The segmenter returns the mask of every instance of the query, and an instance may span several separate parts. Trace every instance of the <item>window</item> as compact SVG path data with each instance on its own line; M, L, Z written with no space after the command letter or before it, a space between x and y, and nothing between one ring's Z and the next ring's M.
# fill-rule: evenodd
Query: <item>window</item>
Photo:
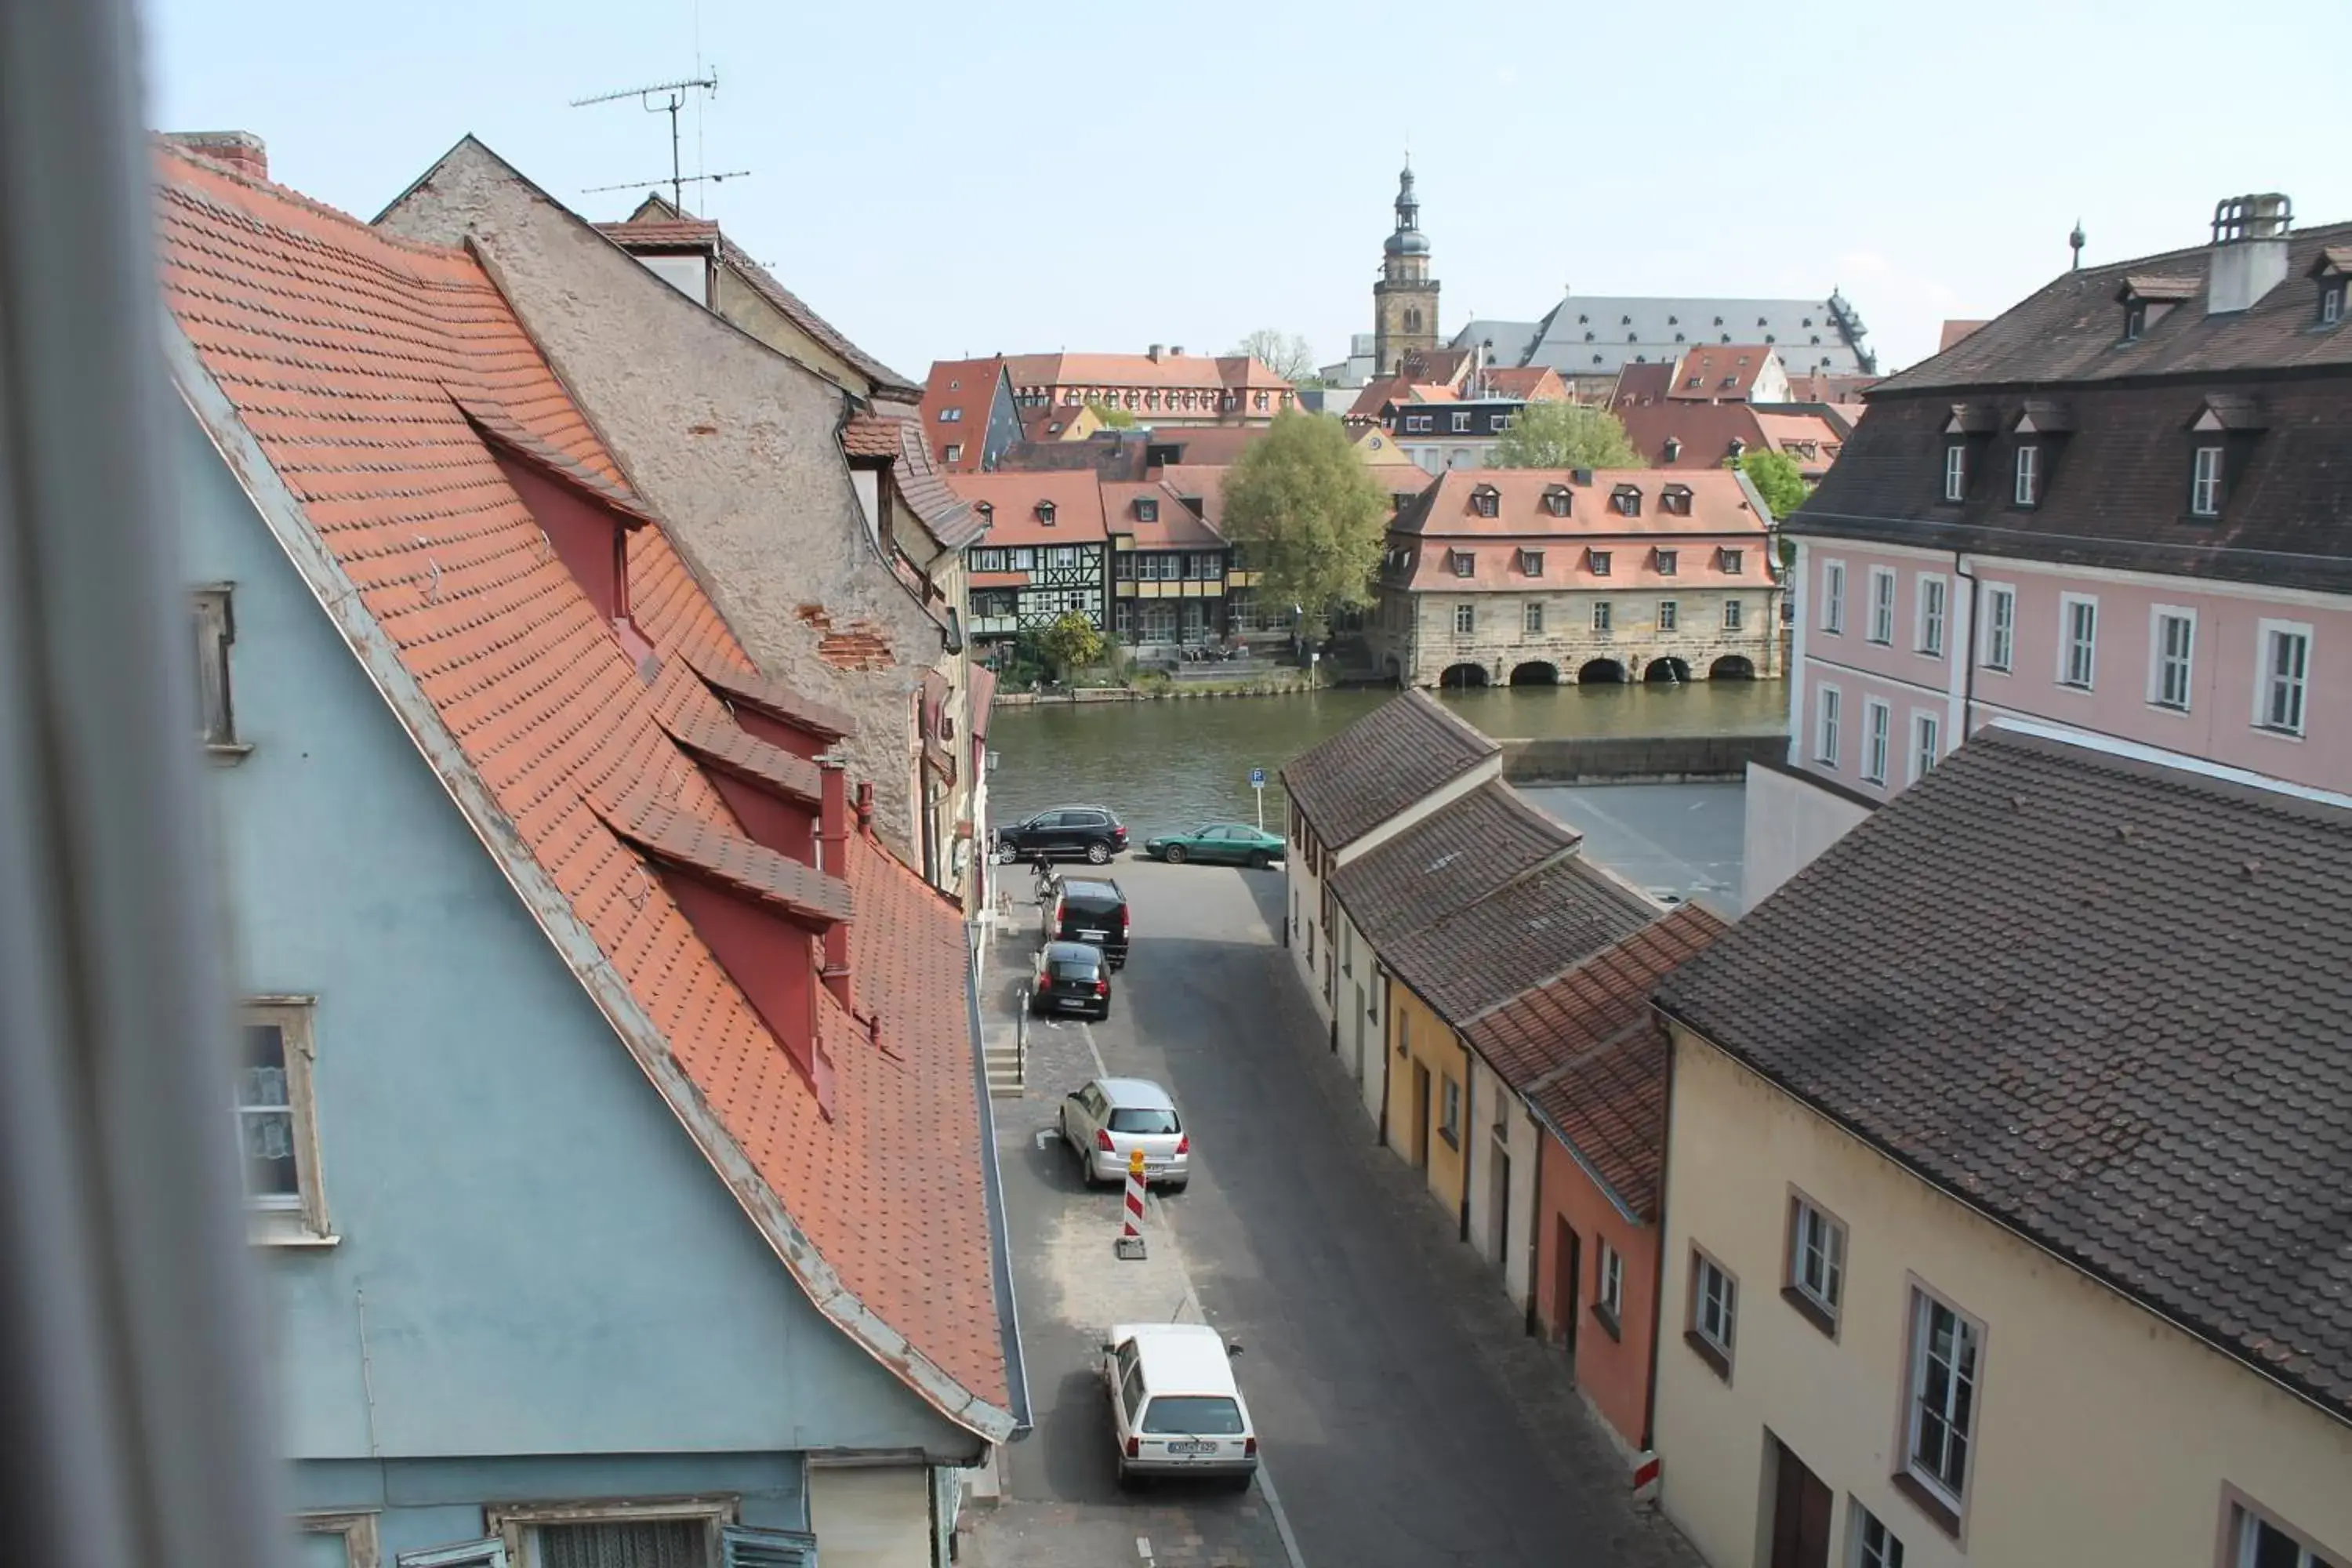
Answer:
M1475 605L1468 604L1460 604L1454 607L1454 629L1456 636L1469 636L1475 632Z
M1618 487L1612 493L1612 505L1622 515L1632 517L1640 515L1642 497L1638 489L1629 485Z
M1463 1109L1461 1086L1449 1075L1444 1075L1442 1086L1440 1135L1451 1145L1458 1148L1460 1144Z
M1654 552L1655 569L1658 574L1664 576L1673 576L1677 574L1678 556L1676 550L1661 548Z
M2340 279L2323 287L2320 296L2319 315L2320 325L2332 326L2343 320L2346 287Z
M942 423L956 423L961 420L963 412L960 406L943 407L939 414L939 421Z
M1052 501L1040 501L1035 508L1035 515L1042 525L1054 526L1055 509Z
M1612 574L1612 552L1605 550L1588 550L1588 566L1592 574L1598 576L1606 576Z
M2265 620L2261 623L2262 655L2257 701L2257 725L2263 729L2298 736L2304 733L2311 629L2308 626Z
M1544 563L1544 551L1523 549L1517 552L1518 564L1523 574L1531 577L1538 577L1542 574Z
M1138 498L1136 504L1137 520L1143 522L1156 522L1158 519L1158 502L1155 498Z
M1493 518L1498 515L1499 493L1491 486L1481 486L1474 490L1472 498L1475 511L1481 517Z
M1540 603L1530 602L1523 605L1523 631L1528 636L1540 636L1544 630L1544 605Z
M2097 602L2083 595L2062 595L2060 683L2063 685L2087 690L2095 685Z
M1860 775L1867 782L1883 785L1886 781L1891 724L1891 709L1887 703L1875 700L1865 700L1865 739Z
M1454 575L1458 578L1469 578L1475 574L1475 559L1474 552L1466 551L1449 551L1449 563Z
M1833 686L1822 686L1817 689L1817 734L1816 759L1823 765L1833 768L1838 764L1842 696L1841 689Z
M2021 508L2030 508L2038 504L2040 487L2039 446L2032 442L2019 445L2016 455L2013 498L2015 505Z
M1662 632L1670 632L1677 629L1678 618L1678 605L1676 601L1664 600L1659 602L1657 607L1657 629Z
M1454 433L1469 433L1472 426L1472 415L1468 412L1455 412L1451 416L1451 428Z
M1725 574L1738 575L1743 570L1744 550L1725 547L1718 552L1718 567Z
M1947 582L1941 575L1924 574L1918 579L1916 609L1917 627L1917 651L1923 655L1939 657L1944 653L1947 603Z
M1890 569L1874 567L1871 570L1871 616L1867 639L1874 644L1891 645L1893 637L1895 591L1895 574Z
M2290 1531L2242 1502L2231 1503L2227 1568L2338 1568L2334 1559L2325 1557L2297 1533Z
M1832 560L1823 562L1822 580L1822 605L1820 626L1823 632L1832 635L1842 635L1844 627L1846 570L1843 562Z
M1429 432L1432 428L1432 416L1425 415L1408 415L1406 418L1406 428L1409 433L1417 432Z
M1610 632L1612 626L1612 606L1609 601L1594 602L1591 610L1591 630L1598 632Z
M1622 1304L1623 1258L1605 1238L1598 1241L1596 1269L1595 1300L1597 1308L1605 1313L1612 1327L1622 1321Z
M1943 474L1943 499L1948 502L1958 502L1965 499L1967 473L1967 455L1965 444L1958 440L1948 443L1945 450Z
M1937 715L1925 711L1914 710L1911 782L1916 783L1933 770L1939 756L1940 723Z
M1737 1281L1709 1257L1693 1249L1691 1295L1685 1340L1722 1376L1728 1378L1735 1341L1738 1291Z
M194 606L199 685L200 735L205 745L216 751L241 749L236 732L231 685L230 647L235 639L230 588L222 585L196 593Z
M2013 657L2015 620L2015 589L2006 585L1987 585L1986 590L1986 624L1984 639L1983 664L1987 669L2005 673L2011 670Z
M1564 488L1555 486L1547 490L1544 499L1545 507L1549 515L1559 518L1570 516L1571 501L1570 492Z
M499 1538L401 1552L395 1559L396 1568L509 1568L509 1559L504 1542Z
M1956 1513L1963 1505L1970 1459L1976 1393L1980 1373L1980 1329L1938 1298L1916 1288L1912 1293L1912 1344L1907 1409L1906 1465L1908 1474Z
M341 1537L341 1555L333 1559L350 1568L377 1568L382 1561L376 1513L372 1511L299 1514L295 1521L298 1530L304 1535L330 1535ZM304 1561L313 1560L306 1554Z
M950 443L944 447L944 462L954 463L961 459L962 452L961 444Z
M2201 446L2195 448L2193 455L2190 513L2198 518L2218 517L2221 501L2224 449L2218 446Z
M1902 1568L1904 1558L1902 1542L1877 1518L1857 1502L1851 1507L1855 1539L1853 1557L1854 1568Z
M1792 1303L1826 1331L1832 1331L1842 1304L1843 1268L1847 1236L1844 1226L1808 1199L1797 1195L1791 1199L1788 1267L1788 1283Z
M239 1011L240 1063L234 1104L248 1207L268 1228L257 1232L257 1240L326 1239L328 1230L314 1126L310 1067L315 1054L312 1029L313 1001L306 997L273 997L250 1001Z
M2155 706L2184 711L2190 707L2195 620L2193 610L2159 605L2152 611L2150 673L2148 700Z
M1744 602L1738 599L1726 599L1722 605L1722 626L1725 631L1738 631L1743 626Z

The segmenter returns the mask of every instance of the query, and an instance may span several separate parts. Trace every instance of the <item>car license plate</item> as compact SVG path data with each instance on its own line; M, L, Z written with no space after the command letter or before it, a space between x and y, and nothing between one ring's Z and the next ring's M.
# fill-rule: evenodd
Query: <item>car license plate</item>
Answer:
M1066 1007L1078 1008L1091 1005L1086 1000L1078 997L1064 996L1056 999L1056 1005Z
M1171 1441L1166 1446L1166 1452L1173 1456L1192 1456L1212 1454L1217 1450L1218 1445L1212 1441Z
M1081 930L1078 933L1079 940L1087 942L1099 942L1107 939L1108 931L1097 930Z

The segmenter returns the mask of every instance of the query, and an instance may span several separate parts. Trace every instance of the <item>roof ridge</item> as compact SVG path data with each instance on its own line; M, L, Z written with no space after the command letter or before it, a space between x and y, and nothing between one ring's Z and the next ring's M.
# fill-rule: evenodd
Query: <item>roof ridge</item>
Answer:
M151 138L152 146L205 173L344 226L386 247L419 256L457 260L465 255L458 247L438 245L377 229L364 220L268 178L258 177L158 134ZM160 187L167 194L208 205L216 205L205 193L166 179ZM223 215L248 223L264 222L258 215L239 209Z

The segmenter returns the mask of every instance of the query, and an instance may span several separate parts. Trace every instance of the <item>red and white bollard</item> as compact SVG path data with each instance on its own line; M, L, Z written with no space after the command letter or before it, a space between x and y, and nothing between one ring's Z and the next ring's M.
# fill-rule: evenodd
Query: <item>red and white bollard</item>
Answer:
M1142 1226L1145 1211L1146 1186L1144 1152L1140 1148L1130 1151L1125 1190L1122 1227L1116 1243L1116 1255L1122 1259L1141 1259L1147 1255Z

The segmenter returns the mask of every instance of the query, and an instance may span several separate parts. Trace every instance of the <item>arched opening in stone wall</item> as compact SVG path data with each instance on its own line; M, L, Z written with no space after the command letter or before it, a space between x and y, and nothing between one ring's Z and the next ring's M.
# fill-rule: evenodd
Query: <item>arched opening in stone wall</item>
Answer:
M1679 684L1688 682L1691 678L1689 666L1685 660L1673 656L1651 659L1644 671L1643 679L1648 683Z
M1395 655L1389 655L1384 661L1384 674L1388 681L1391 684L1402 686L1402 672L1400 659Z
M1543 661L1528 661L1515 666L1509 674L1508 684L1513 687L1532 686L1557 686L1559 681L1559 671L1554 664Z
M1587 662L1578 669L1577 680L1580 684L1623 684L1627 678L1624 667L1615 659L1598 658Z
M1462 663L1447 667L1441 674L1439 684L1442 689L1483 689L1488 685L1488 673L1483 666L1474 663Z
M1716 659L1710 667L1709 675L1710 679L1744 680L1755 679L1755 668L1750 659L1745 656L1727 655Z

